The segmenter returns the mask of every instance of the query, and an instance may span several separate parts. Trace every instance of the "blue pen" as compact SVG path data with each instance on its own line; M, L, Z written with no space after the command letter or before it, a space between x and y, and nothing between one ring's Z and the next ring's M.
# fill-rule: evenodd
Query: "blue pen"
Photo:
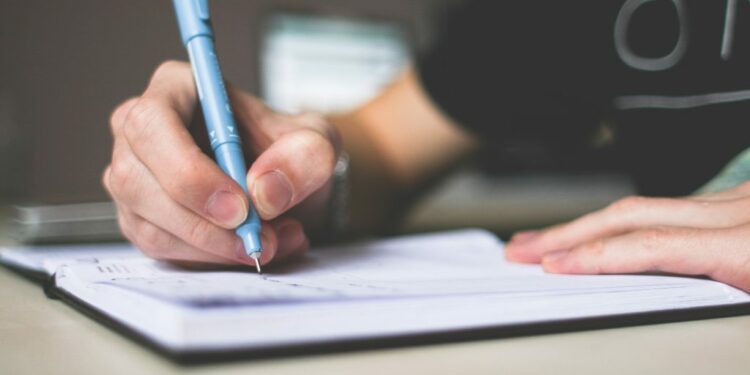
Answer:
M239 135L234 119L213 43L213 32L210 22L208 0L173 0L182 40L188 52L207 128L211 146L221 169L242 187L245 194L249 196L246 181L246 168ZM260 236L261 225L259 216L250 202L247 220L236 228L237 235L241 237L247 254L254 260L259 274L261 271L259 259L262 251Z

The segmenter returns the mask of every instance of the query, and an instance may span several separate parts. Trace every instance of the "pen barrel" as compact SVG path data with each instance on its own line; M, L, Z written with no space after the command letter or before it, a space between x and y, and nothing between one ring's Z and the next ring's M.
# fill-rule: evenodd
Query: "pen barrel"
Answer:
M241 141L231 108L229 100L211 38L199 36L192 39L188 44L188 48L196 85L205 120L210 143L218 163L222 170L234 180L242 186L246 193L248 192L246 184L244 155L241 149Z
M221 144L213 150L217 163L223 171L241 186L247 195L249 193L246 181L246 176L247 170L240 145L234 142L228 142Z
M213 42L207 0L173 0L182 38L190 57L194 79L205 121L211 146L218 164L223 171L242 187L245 193L249 197L246 176L247 171L241 146L241 139L234 118ZM236 232L242 239L247 255L254 254L256 261L262 249L261 236L261 219L250 202L246 220L236 228Z
M204 115L212 149L216 150L222 143L241 143L239 131L236 125L214 47L213 40L206 36L196 36L188 42L187 49L189 54L199 98Z
M243 190L248 193L246 178L247 171L241 146L241 141L217 58L214 50L213 41L210 37L199 36L190 40L187 47L189 53L196 85L207 128L208 136L218 164L225 173L242 186Z
M187 47L189 53L196 85L207 128L209 138L217 163L224 172L240 185L247 195L249 195L246 179L247 170L241 146L241 139L234 118L214 48L212 38L204 36L197 36L190 40ZM255 210L250 208L247 220L240 227L246 227L250 224L260 227L260 220Z

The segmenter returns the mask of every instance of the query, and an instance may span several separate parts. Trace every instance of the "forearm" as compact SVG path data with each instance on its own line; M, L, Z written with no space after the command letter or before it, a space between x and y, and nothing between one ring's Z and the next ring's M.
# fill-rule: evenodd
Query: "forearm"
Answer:
M393 228L415 194L440 175L444 173L475 148L476 141L437 109L421 88L417 75L413 70L407 70L376 98L348 115L330 117L342 136L344 148L350 157L349 192L350 196L349 207L350 220L349 227L354 233L384 232Z

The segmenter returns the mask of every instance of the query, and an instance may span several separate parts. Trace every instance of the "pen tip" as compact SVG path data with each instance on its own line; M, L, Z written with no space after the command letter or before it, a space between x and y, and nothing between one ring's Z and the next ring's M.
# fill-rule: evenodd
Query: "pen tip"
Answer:
M256 266L257 271L259 274L262 273L262 272L260 264L260 259L259 261L260 256L259 252L257 252L250 254L250 256L254 261Z

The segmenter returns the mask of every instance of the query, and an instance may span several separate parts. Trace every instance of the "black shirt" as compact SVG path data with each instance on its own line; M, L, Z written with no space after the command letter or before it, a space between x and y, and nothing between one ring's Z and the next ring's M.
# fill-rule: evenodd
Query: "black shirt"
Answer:
M540 160L535 150L543 150L547 166L559 168L597 167L624 168L634 176L642 194L673 195L687 194L708 180L735 155L750 145L750 1L684 0L492 1L472 1L450 12L442 26L437 41L420 59L418 64L423 85L432 98L446 114L481 137L490 152L485 164L505 169L524 164L512 164L519 154ZM614 124L614 142L605 149L592 148L592 140L603 122Z

